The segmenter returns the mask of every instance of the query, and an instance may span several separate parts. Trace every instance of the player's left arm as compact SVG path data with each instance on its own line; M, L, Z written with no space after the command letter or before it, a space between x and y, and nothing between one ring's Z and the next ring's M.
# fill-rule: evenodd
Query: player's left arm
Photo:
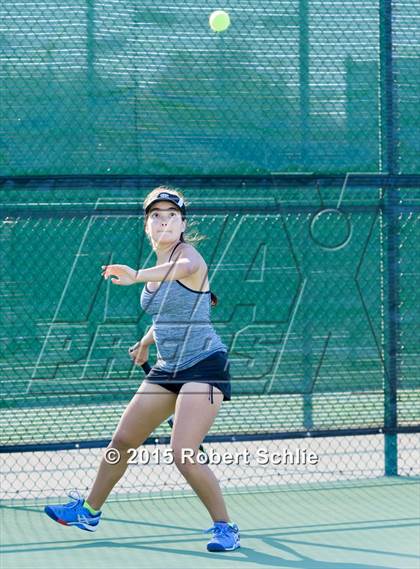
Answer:
M137 271L136 278L136 282L155 282L179 280L190 276L198 271L202 264L202 259L199 253L191 246L187 244L180 249L175 259L157 266L146 269L141 269Z

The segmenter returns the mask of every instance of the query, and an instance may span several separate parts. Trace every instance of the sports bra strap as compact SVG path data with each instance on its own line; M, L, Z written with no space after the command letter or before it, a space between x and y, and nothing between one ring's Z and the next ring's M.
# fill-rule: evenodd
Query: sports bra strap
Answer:
M172 251L170 256L168 260L168 262L170 261L172 256L175 251L175 250L182 241L179 241Z

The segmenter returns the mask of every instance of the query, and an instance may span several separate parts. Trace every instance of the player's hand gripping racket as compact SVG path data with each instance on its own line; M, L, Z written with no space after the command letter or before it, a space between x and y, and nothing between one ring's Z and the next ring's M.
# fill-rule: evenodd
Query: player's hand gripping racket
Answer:
M141 364L141 366L146 375L150 372L151 368L150 364L148 362L144 362L146 363ZM200 445L199 448L202 453L206 456L205 464L209 464L209 458L203 446L204 445ZM168 423L172 430L173 426L173 420L174 418L172 414L167 420Z

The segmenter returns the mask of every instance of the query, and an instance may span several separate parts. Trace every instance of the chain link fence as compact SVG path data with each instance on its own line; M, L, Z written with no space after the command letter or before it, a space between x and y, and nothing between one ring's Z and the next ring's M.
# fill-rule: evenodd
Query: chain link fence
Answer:
M325 173L376 172L387 170L382 158L387 142L380 135L391 116L398 124L390 144L398 144L401 172L418 173L420 126L418 121L420 62L418 8L416 0L374 1L362 4L355 0L317 2L310 0L226 0L223 8L230 13L232 24L226 33L213 33L207 24L210 12L221 7L213 1L195 0L153 2L76 0L66 7L57 1L33 3L30 8L13 0L3 0L0 11L3 24L0 47L3 54L0 70L2 93L0 175L180 175L237 175L279 172L321 172ZM392 87L395 96L390 110L385 94Z
M234 489L294 482L330 482L391 474L418 475L419 385L418 329L415 278L419 275L418 226L420 190L399 193L397 209L399 248L395 275L388 270L390 229L386 216L387 191L358 187L343 188L315 185L311 188L260 188L242 183L240 191L225 186L209 195L206 189L191 188L185 193L193 200L189 220L206 238L198 248L208 263L212 289L221 301L212 311L213 326L229 349L234 398L224 405L204 444L209 452L242 454L236 464L215 464L223 485ZM37 203L27 205L22 188L8 187L8 215L2 225L3 298L1 356L3 387L2 425L4 461L3 497L63 495L68 486L91 482L101 452L108 442L124 408L141 383L144 372L129 359L127 348L143 335L151 323L139 304L140 287L114 288L101 278L100 265L117 262L140 268L151 266L150 247L143 231L142 197L127 184L124 198L105 181L92 189L90 204L84 188L45 190L48 201L43 202L41 187ZM169 442L170 428L164 423L148 441L141 454L115 492L177 492L187 487L173 465L167 465L160 454ZM400 327L396 349L398 381L393 392L391 331L397 317ZM390 313L390 289L398 278L398 312ZM291 453L288 464L258 463L286 451ZM314 465L307 463L311 452L319 459ZM151 362L156 358L155 346L151 347ZM298 455L306 464L297 465Z
M144 235L141 202L148 191L164 182L180 187L191 201L189 218L208 238L199 245L220 302L211 312L215 328L229 349L234 397L223 408L205 442L206 451L250 452L250 463L213 466L224 488L238 490L296 482L332 483L358 478L419 475L419 334L418 311L420 175L420 29L417 3L413 0L376 1L244 0L224 2L233 24L221 35L209 30L208 15L220 5L197 0L151 2L76 0L69 5L39 0L30 5L4 0L0 7L1 22L0 203L0 357L2 392L2 498L32 498L64 495L70 486L89 487L99 458L125 406L142 381L142 371L131 363L126 351L151 325L139 305L139 288L119 289L100 279L100 265L118 262L137 267L150 266L150 248ZM149 464L134 464L115 490L115 494L189 491L174 465L156 464L152 455ZM261 446L269 453L316 453L318 464L259 464L254 461ZM167 449L171 429L164 423L146 443L145 449Z

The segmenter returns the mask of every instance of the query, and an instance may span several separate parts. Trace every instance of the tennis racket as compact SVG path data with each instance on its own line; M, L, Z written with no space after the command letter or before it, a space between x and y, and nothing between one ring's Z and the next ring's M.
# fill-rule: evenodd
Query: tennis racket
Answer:
M141 366L146 375L150 372L151 368L150 364L148 362L144 362L146 363L141 364ZM210 461L208 456L202 444L201 446L200 444L199 448L202 453L206 456L205 464L208 464ZM173 426L173 423L174 417L172 414L167 420L167 422L171 428L172 430Z

